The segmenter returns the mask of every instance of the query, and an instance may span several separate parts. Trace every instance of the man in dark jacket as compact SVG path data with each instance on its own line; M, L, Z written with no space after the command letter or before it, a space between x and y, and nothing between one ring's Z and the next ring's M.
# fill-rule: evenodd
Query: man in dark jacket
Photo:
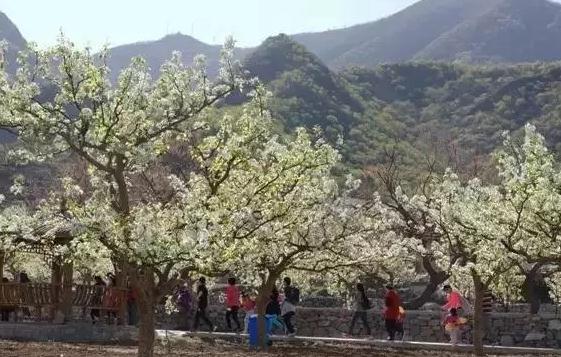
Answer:
M206 310L208 306L208 290L206 286L206 280L204 277L200 277L197 289L197 309L194 321L193 330L197 331L199 324L199 320L202 319L209 327L209 331L215 331L216 328L209 319L206 314Z

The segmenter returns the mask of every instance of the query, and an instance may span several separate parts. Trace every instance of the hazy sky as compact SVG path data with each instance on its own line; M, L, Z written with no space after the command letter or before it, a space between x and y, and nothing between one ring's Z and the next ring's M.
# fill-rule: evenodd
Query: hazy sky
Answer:
M415 0L0 0L0 10L8 15L27 39L45 45L53 42L61 29L75 42L96 47L108 42L112 45L116 45L138 41L158 39L167 34L179 32L190 35L209 43L222 43L226 35L233 35L241 46L255 46L268 36L280 33L294 33L323 30L342 27L374 20L391 14L417 1Z

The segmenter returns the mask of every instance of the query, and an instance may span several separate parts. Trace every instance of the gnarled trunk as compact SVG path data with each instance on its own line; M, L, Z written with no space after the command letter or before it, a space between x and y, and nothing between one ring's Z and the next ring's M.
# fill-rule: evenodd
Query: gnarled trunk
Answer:
M136 280L140 282L139 288L138 305L140 316L139 330L138 343L138 357L154 357L155 327L155 313L154 309L155 301L155 282L153 272L145 272L143 276Z
M429 277L429 281L421 295L409 302L405 303L405 308L410 310L414 310L418 309L428 302L433 294L437 291L438 287L448 279L449 275L445 272L434 268L431 261L431 258L427 256L422 257L423 268L427 273Z
M541 273L542 264L536 264L528 271L524 272L525 276L525 280L522 286L523 291L523 295L526 300L530 305L530 314L538 314L541 304L544 300L544 297L548 299L548 288Z
M485 328L483 306L483 301L486 288L485 287L479 275L474 271L472 271L472 277L474 285L475 293L475 300L473 308L474 310L474 321L473 336L474 354L478 356L484 356L483 340L485 333Z

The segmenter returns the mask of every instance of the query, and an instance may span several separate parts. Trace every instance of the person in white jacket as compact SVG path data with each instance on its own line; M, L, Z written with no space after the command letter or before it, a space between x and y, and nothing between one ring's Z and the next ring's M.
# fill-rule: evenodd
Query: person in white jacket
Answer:
M281 315L285 324L288 336L295 336L295 328L292 322L292 318L293 318L296 312L296 307L299 302L299 289L291 285L291 280L288 276L283 279L284 285L283 291L285 297L281 307Z

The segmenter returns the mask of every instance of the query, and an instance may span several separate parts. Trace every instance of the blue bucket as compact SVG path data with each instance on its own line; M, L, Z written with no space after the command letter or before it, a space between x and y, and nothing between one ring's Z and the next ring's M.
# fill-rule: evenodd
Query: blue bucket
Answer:
M258 335L258 315L254 314L249 317L248 326L249 342L250 346L255 347L259 346ZM277 317L274 315L265 315L266 334L267 338L267 342L269 342L269 337L272 331L273 322Z

